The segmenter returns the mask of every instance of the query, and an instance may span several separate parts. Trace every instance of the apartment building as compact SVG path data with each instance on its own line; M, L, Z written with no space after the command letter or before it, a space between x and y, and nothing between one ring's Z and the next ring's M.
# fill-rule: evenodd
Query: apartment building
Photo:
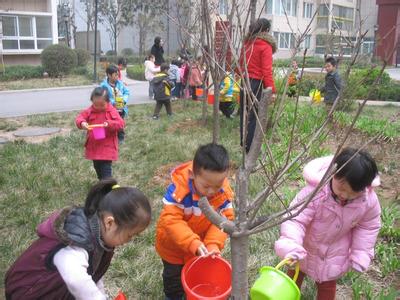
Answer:
M3 57L5 64L40 64L40 54L44 48L49 45L58 43L57 14L57 5L56 0L0 0L0 53Z

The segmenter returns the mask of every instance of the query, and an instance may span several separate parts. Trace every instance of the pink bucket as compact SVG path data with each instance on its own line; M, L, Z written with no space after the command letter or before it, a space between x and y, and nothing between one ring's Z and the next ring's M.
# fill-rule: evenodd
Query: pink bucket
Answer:
M105 138L106 136L105 132L105 128L103 127L96 127L92 128L93 135L95 140L101 140Z

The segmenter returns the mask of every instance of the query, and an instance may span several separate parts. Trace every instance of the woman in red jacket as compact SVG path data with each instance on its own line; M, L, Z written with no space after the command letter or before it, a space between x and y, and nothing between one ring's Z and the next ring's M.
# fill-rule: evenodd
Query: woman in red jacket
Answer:
M264 18L261 18L250 25L249 30L244 42L240 59L240 65L239 72L244 75L247 74L249 78L251 91L259 102L262 95L262 90L271 87L275 94L272 65L273 61L272 55L276 52L277 47L273 36L269 34L271 26L270 21ZM250 94L245 95L242 88L240 96L240 125L241 145L245 142L246 152L249 152L254 135L257 122L256 113L257 115L257 105L253 103ZM243 122L245 110L245 106L248 113L247 122L247 132L243 135ZM243 101L246 100L246 105Z
M76 126L80 129L87 130L87 137L85 145L85 157L90 160L93 160L93 164L98 178L100 180L107 178L112 177L112 161L116 161L118 158L118 131L124 128L125 122L120 116L118 112L110 103L107 89L100 87L96 87L91 94L92 105L77 116L76 121ZM93 125L104 127L105 133L104 137L95 136L93 132Z

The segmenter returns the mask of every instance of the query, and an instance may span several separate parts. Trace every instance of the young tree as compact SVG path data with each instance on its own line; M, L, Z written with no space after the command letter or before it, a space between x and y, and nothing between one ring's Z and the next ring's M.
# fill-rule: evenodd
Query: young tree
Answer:
M249 239L251 235L259 233L276 226L300 214L316 194L332 177L336 168L331 164L321 181L304 201L290 207L283 191L288 184L290 179L303 163L310 158L311 150L319 147L322 142L321 137L327 134L332 116L343 97L342 90L329 112L321 114L319 118L313 121L309 133L305 135L301 130L307 120L299 118L299 95L294 103L287 100L286 93L288 86L287 79L274 104L271 100L272 89L263 90L263 98L259 102L252 92L245 64L245 71L240 73L243 91L249 98L249 109L244 108L245 113L244 118L246 120L251 110L255 111L257 116L257 124L253 141L247 154L243 142L242 157L242 162L236 174L236 179L234 207L236 216L234 221L229 221L213 210L205 197L200 200L199 206L204 214L217 226L230 235L232 272L232 299L248 299L248 273ZM211 42L209 57L215 87L219 79L217 70L223 69L216 56ZM336 151L335 156L340 152L367 100L365 100L359 107L351 125L346 131ZM300 33L292 29L293 33L296 37L296 41L292 54L293 59L298 52L304 39L310 30L310 24L304 32ZM361 42L354 44L351 61L346 70L346 75L349 74L359 53ZM233 10L243 39L247 26L242 26L239 5L234 6ZM236 52L233 56L237 65L240 53L230 41L229 34L227 34L228 47ZM286 126L288 118L292 120L291 126L286 129L287 135L278 134L278 128ZM205 26L212 27L209 20L204 19ZM271 118L271 128L266 127ZM305 54L304 50L303 69L305 64ZM294 110L287 109L294 105ZM245 121L244 132L247 133ZM378 77L373 84L379 82ZM271 206L276 208L271 212ZM380 71L383 72L385 63ZM207 5L204 0L203 5ZM289 19L286 15L289 24Z
M84 14L81 14L79 10L77 12L80 18L85 21L86 25L86 50L90 50L89 44L90 42L89 35L91 30L94 31L94 9L95 11L94 4L94 0L80 0L80 3L82 3L84 7Z
M99 1L99 11L102 16L101 22L105 24L110 35L110 39L112 42L113 51L117 52L117 39L121 31L121 29L131 23L133 18L133 13L135 6L134 0L107 0L105 1Z

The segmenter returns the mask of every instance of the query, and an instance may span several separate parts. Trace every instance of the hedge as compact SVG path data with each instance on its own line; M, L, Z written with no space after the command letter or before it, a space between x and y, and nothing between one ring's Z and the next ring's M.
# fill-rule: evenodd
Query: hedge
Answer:
M14 65L10 66L5 66L5 68L4 72L0 72L0 81L6 81L19 80L35 78L42 78L43 76L44 70L42 66L20 65Z
M145 70L144 65L133 65L135 66L131 66L127 67L127 74L128 78L132 78L131 79L144 81L146 80L145 77L144 72Z

